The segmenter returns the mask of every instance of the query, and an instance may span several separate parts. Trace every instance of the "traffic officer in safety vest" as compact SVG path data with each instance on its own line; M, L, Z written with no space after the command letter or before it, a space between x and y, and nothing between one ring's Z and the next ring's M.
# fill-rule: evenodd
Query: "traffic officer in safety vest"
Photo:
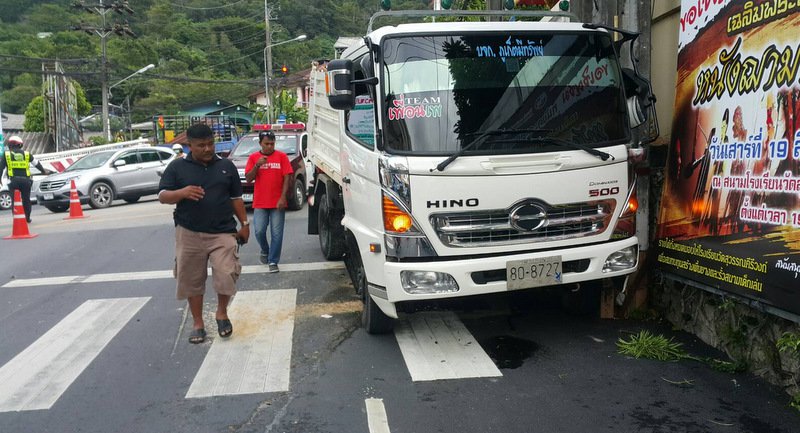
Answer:
M30 196L32 183L30 165L33 164L43 173L50 174L54 172L43 168L40 162L36 161L32 155L27 151L23 151L23 141L19 136L13 135L6 140L7 148L0 162L0 176L6 169L9 182L9 190L13 200L16 190L20 191L26 219L30 224L31 205Z

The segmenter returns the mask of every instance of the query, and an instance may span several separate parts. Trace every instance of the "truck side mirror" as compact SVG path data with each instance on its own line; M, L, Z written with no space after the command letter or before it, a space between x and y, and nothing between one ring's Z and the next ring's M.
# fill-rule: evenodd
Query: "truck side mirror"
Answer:
M644 78L633 69L629 68L622 68L622 73L630 126L636 128L647 124L646 130L641 138L642 144L649 143L653 141L657 138L659 133L657 123L655 104L656 99L652 92L652 87L650 81Z
M337 59L329 62L327 66L327 73L325 77L326 91L329 103L332 108L340 110L348 110L353 108L355 104L355 85L352 83L353 79L353 65L351 60Z
M301 146L301 154L303 158L307 158L308 154L308 145L306 141L304 140Z

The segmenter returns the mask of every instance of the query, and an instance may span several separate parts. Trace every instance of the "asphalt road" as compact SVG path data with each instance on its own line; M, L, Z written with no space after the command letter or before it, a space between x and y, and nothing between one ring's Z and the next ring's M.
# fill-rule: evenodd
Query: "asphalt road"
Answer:
M171 271L174 253L171 208L150 199L131 205L119 202L105 211L85 208L86 220L67 220L36 206L30 230L40 236L29 240L0 241L0 432L328 432L332 433L593 432L800 432L800 413L788 406L788 396L753 375L721 373L694 361L668 363L623 357L617 353L616 341L644 328L677 339L694 355L725 357L693 337L656 321L610 321L566 315L551 296L536 291L473 299L405 316L401 324L413 324L417 336L425 334L418 323L427 322L432 330L440 325L469 343L472 359L490 359L496 372L486 374L450 357L456 351L445 335L431 334L438 362L450 365L457 379L414 380L412 350L401 346L402 335L369 336L360 327L360 305L340 264L323 261L316 238L305 234L305 210L288 213L281 273L265 274L254 241L239 251L245 271L240 279L239 316L233 315L234 337L222 342L213 324L214 298L207 296L208 342L189 345L185 304L175 300ZM262 392L211 391L211 396L196 396L209 377L219 389L247 375L266 347L270 347L267 377L255 376ZM259 295L285 295L288 303L265 316ZM11 233L10 212L0 213L0 235ZM285 390L271 372L287 375ZM442 367L430 363L429 372Z

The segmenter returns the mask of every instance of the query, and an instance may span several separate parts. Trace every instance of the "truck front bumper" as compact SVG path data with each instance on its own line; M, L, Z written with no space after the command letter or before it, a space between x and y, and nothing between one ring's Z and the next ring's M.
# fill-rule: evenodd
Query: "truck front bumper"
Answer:
M627 248L634 248L634 256L638 256L638 238L632 237L626 239L594 245L539 252L458 260L423 262L386 262L384 266L386 281L385 293L375 287L369 291L388 303L433 299L438 299L503 292L508 291L505 274L507 262L512 261L542 258L557 255L561 256L563 271L561 285L576 283L626 275L635 271L638 265L635 261L631 268L604 272L603 268L610 256ZM450 275L458 285L458 291L428 293L409 293L403 286L401 279L401 271L437 272Z

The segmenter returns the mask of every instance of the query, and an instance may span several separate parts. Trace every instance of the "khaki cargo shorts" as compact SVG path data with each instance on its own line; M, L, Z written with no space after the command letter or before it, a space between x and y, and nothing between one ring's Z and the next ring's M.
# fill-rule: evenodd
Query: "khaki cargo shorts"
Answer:
M192 231L180 226L176 226L176 254L174 275L177 280L177 299L182 300L190 297L204 294L208 274L207 269L209 262L211 267L213 285L216 292L222 295L234 295L236 291L236 284L241 272L237 242L233 233L212 234Z

